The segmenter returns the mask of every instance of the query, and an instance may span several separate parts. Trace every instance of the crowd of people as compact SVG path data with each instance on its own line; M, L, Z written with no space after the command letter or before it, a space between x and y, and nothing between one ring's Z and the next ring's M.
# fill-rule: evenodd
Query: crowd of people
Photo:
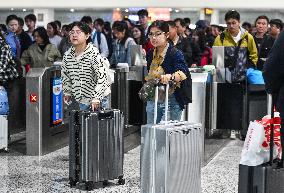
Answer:
M69 100L71 95L76 94L76 99L83 106L92 106L94 110L106 96L105 93L109 84L107 80L105 65L98 65L105 63L105 57L109 60L111 66L115 68L118 63L131 63L130 49L132 45L141 45L146 55L147 52L148 78L158 77L165 83L172 79L179 84L183 80L187 79L188 68L212 64L212 46L225 46L228 64L236 59L238 65L229 64L229 68L235 67L232 73L235 81L242 81L244 75L247 68L252 66L262 71L265 61L275 41L283 28L283 22L279 19L270 19L264 15L257 17L253 25L247 22L241 24L240 15L236 10L228 11L225 16L227 28L211 24L205 20L200 20L195 23L196 29L189 28L191 22L190 18L179 18L169 21L153 21L151 24L147 9L137 11L139 22L133 22L127 18L111 23L100 18L92 19L91 15L82 17L80 21L73 22L62 26L60 21L49 22L46 27L36 27L37 19L34 14L29 14L23 19L15 15L9 15L6 20L6 24L0 24L0 41L1 45L0 72L2 83L21 75L21 67L29 68L48 67L57 61L63 61L62 66L65 100ZM170 99L169 104L174 113L174 119L179 119L181 112L185 105L182 100L181 93L178 86ZM150 117L153 112L153 104L150 100L147 106L147 111ZM24 23L29 30L24 31ZM79 83L84 78L85 84ZM147 122L154 122L150 118ZM81 69L74 74L75 70Z

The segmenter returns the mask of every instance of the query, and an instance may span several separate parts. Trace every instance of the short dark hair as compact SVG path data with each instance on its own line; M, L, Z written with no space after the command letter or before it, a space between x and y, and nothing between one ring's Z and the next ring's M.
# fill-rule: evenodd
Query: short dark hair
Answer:
M283 28L283 24L282 20L278 19L271 19L270 21L270 25L271 24L277 25L275 26L280 29L281 32Z
M226 11L225 17L225 21L229 20L230 19L235 19L239 21L240 21L240 16L239 12L238 12L235 10L231 10L227 12Z
M97 18L94 22L94 23L97 22L99 24L97 25L104 26L104 20L101 18Z
M5 34L7 31L7 26L4 24L0 24L0 32L2 30Z
M18 22L21 27L23 27L24 26L24 22L23 18L19 17L18 18Z
M66 31L70 31L71 29L71 25L70 24L66 24L62 26L62 29L66 28L65 29Z
M104 29L109 32L111 33L111 26L110 22L106 21L105 23L104 21Z
M253 27L252 26L251 23L247 22L243 22L242 25L242 27L247 26L249 28Z
M186 25L185 21L181 18L177 18L173 21L175 22L179 22L182 27L185 27Z
M26 15L24 19L25 21L29 20L33 20L31 21L36 22L37 19L35 15L33 14L29 14L27 15Z
M60 21L59 20L55 20L54 23L60 28L61 28L61 24L62 25Z
M176 23L174 21L170 20L171 21L167 21L168 25L170 26L168 27L176 27Z
M265 15L261 15L257 17L255 21L255 26L257 22L259 19L265 19L267 22L267 26L269 23L269 18Z
M190 24L191 23L191 19L187 17L183 19L186 24Z
M149 14L147 10L146 9L142 9L138 11L137 14L139 16L147 16L148 18L148 14Z
M83 16L80 21L81 22L88 24L92 24L93 21L91 17L89 16Z
M73 22L70 27L70 29L71 31L73 27L77 26L80 30L87 35L89 34L89 36L92 32L91 28L89 27L87 23L81 22ZM91 36L87 39L86 43L88 43L92 42L91 37Z
M45 45L50 44L49 37L48 37L46 29L43 27L40 27L36 28L33 32L33 37L36 31L37 32L41 38L42 38Z
M156 27L160 29L162 31L166 33L170 32L169 31L169 26L167 22L162 20L157 20L155 21L150 25L149 30L150 32L151 28Z
M8 23L12 20L17 20L18 22L18 17L15 15L9 15L8 17L7 15L6 21L6 25L8 25Z

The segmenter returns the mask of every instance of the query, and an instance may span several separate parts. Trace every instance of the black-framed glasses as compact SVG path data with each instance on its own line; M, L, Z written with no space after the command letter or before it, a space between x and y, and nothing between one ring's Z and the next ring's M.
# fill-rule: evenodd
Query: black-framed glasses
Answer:
M154 33L150 32L148 35L149 38L157 37L163 34L165 34L165 32L158 32Z
M75 35L73 34L80 35L82 32L82 30L71 30L69 33L69 35Z

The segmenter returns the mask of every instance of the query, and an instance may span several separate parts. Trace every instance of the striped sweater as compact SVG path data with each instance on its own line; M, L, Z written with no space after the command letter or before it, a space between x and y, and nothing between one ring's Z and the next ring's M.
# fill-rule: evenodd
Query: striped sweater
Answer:
M62 69L62 73L63 87L64 95L75 96L76 101L84 103L89 103L93 100L99 100L101 101L104 96L104 94L110 86L107 80L106 69L103 62L103 58L96 47L89 43L78 61L76 58L75 53L75 48L72 46L65 54L63 58Z

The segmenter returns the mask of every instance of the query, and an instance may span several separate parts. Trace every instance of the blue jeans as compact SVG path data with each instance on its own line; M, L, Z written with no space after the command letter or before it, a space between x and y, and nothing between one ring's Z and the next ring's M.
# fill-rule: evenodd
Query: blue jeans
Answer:
M181 118L182 110L179 105L174 95L170 96L169 95L168 112L168 120L178 120L178 122ZM154 122L154 101L147 101L146 111L147 113L147 124L153 124ZM165 113L165 104L163 103L158 103L157 108L158 106L157 113L157 122L155 123L159 123L160 121L165 119L164 115Z
M109 105L109 96L105 96L102 100L101 103L101 107L105 109L110 108ZM91 106L90 105L82 104L84 103L79 103L80 110L90 110L91 108Z

